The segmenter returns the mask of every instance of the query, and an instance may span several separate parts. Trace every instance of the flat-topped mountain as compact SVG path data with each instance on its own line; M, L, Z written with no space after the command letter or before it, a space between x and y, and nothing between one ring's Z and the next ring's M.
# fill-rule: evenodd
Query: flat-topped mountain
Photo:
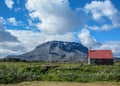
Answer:
M16 56L15 54L15 56L11 55L12 56L6 56L10 58L12 57L15 58L19 58L25 60L29 60L44 61L87 61L87 54L88 48L84 47L82 44L73 42L69 42L57 41L50 41L39 45L33 50L27 53L20 55Z

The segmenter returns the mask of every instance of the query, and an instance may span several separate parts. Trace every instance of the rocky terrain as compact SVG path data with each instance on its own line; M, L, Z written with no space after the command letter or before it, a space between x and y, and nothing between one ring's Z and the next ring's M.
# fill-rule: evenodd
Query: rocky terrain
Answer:
M27 53L20 55L10 55L6 57L9 58L19 58L25 60L27 60L32 61L30 60L39 61L87 61L87 53L88 49L81 44L79 43L71 42L55 41L50 41L39 45L33 50Z

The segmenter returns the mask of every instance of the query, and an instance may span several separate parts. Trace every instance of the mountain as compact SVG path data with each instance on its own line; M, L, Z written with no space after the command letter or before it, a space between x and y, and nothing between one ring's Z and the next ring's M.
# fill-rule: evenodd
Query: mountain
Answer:
M120 61L120 57L114 57L115 62L116 61Z
M7 56L7 58L13 58L11 57L19 58L25 60L27 60L32 61L30 60L39 61L87 61L87 54L88 48L84 47L82 44L73 42L69 42L57 41L51 41L41 44L38 46L33 50L27 53L20 55L16 56L15 54L15 56L11 55L12 56Z

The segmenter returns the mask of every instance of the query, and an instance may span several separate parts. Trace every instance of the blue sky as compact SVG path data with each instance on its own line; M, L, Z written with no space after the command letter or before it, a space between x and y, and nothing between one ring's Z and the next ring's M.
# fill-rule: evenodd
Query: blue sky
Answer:
M0 0L0 52L0 56L3 57L10 54L21 54L25 52L27 52L33 49L38 45L44 42L49 41L55 40L75 42L79 42L83 44L84 46L88 47L92 47L92 49L110 49L112 50L114 55L116 56L120 56L120 47L119 49L120 41L120 10L120 1L118 0Z

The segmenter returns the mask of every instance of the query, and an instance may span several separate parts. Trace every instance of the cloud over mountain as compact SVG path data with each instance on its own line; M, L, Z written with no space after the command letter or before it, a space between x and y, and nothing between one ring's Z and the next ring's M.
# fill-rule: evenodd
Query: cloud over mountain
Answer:
M75 40L74 34L72 33L68 33L61 35L51 35L43 33L36 32L23 30L9 30L10 33L15 35L21 43L21 44L25 46L28 51L33 49L38 45L45 42L50 41L56 40L61 41L65 41L74 42Z

